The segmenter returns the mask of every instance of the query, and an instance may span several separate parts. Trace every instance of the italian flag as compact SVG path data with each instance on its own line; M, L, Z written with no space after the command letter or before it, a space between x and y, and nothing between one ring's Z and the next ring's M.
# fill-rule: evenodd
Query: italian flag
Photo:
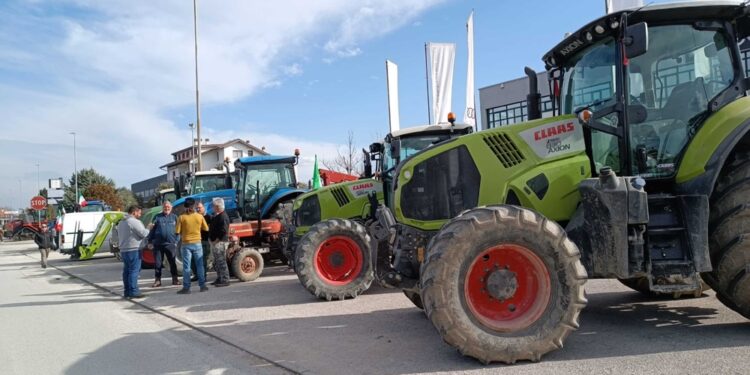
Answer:
M78 203L80 207L84 207L87 206L87 202L81 193L80 195L79 193L78 202Z

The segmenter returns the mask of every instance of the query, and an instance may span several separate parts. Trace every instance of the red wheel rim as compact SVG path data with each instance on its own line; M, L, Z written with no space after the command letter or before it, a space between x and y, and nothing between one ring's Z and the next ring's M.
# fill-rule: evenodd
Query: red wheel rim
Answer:
M512 244L504 244L489 248L478 255L471 264L464 283L464 292L467 305L473 316L485 326L493 330L503 332L511 332L526 328L538 320L544 312L549 302L551 294L551 284L549 272L543 261L534 253L526 247Z
M248 274L252 273L257 269L257 265L255 259L251 256L245 256L242 260L240 266L240 267L243 272L244 273Z
M144 249L142 253L142 261L149 265L154 265L155 263L155 259L153 251L149 249Z
M317 249L314 256L315 262L315 270L318 276L324 281L329 284L338 286L347 284L356 279L360 273L363 265L364 259L361 248L355 241L348 237L344 236L334 236L324 241Z

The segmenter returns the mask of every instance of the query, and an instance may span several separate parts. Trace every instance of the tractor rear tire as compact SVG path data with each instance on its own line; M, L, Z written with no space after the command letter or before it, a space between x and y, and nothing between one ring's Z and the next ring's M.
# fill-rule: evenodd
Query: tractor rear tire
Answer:
M262 254L253 248L243 248L232 257L231 262L230 269L234 276L243 282L252 281L258 278L261 274L264 268L264 262Z
M421 298L421 295L417 292L409 290L403 290L404 295L418 308L424 310L424 307L423 302Z
M315 224L300 240L295 251L295 269L300 282L309 292L319 298L327 300L354 298L369 289L374 279L374 273L372 269L370 246L370 237L365 227L361 224L351 220L341 219L332 219Z
M726 169L728 173L721 177L712 196L709 224L709 245L713 271L703 276L716 292L719 300L731 309L750 319L750 154L740 154L733 163Z
M703 296L703 292L708 291L710 287L705 281L701 280L700 288L689 292L684 292L664 293L651 291L649 288L648 277L638 277L640 278L624 279L618 279L623 285L648 297L658 299L664 299L697 298Z
M477 208L466 211L446 224L428 245L427 256L421 267L421 295L426 313L446 343L458 349L461 354L473 357L486 364L497 361L511 364L521 360L539 361L545 353L562 348L564 339L578 327L579 314L587 303L583 286L588 276L580 260L579 250L559 225L537 213L517 206L502 205Z

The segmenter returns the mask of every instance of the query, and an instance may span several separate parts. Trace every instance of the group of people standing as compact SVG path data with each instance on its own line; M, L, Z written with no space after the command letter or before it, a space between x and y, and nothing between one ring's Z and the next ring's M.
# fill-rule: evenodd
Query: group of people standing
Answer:
M124 298L139 298L144 297L138 287L138 277L140 272L141 258L139 249L141 241L146 240L155 257L155 278L152 288L162 287L163 258L166 257L170 270L172 285L179 285L175 258L179 249L182 261L183 273L182 287L177 294L189 294L191 286L191 262L194 261L196 277L201 292L209 291L205 281L207 258L212 253L218 278L211 284L217 287L229 286L229 273L225 253L228 243L229 225L230 221L225 209L225 204L223 198L215 198L212 202L214 216L206 215L203 204L187 197L184 204L185 212L178 216L173 213L171 202L165 201L162 206L162 212L155 216L148 229L140 222L141 208L137 206L129 207L127 216L117 225L118 241L123 262Z

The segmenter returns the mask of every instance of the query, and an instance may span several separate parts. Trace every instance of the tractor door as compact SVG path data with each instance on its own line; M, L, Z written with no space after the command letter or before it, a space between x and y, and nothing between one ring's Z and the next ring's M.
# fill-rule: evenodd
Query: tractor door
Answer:
M695 24L649 26L649 47L647 52L629 60L626 70L629 93L625 100L629 110L628 123L630 152L628 163L633 175L639 175L647 179L669 179L675 175L683 150L710 112L709 104L737 79L731 38L721 28L700 28Z

